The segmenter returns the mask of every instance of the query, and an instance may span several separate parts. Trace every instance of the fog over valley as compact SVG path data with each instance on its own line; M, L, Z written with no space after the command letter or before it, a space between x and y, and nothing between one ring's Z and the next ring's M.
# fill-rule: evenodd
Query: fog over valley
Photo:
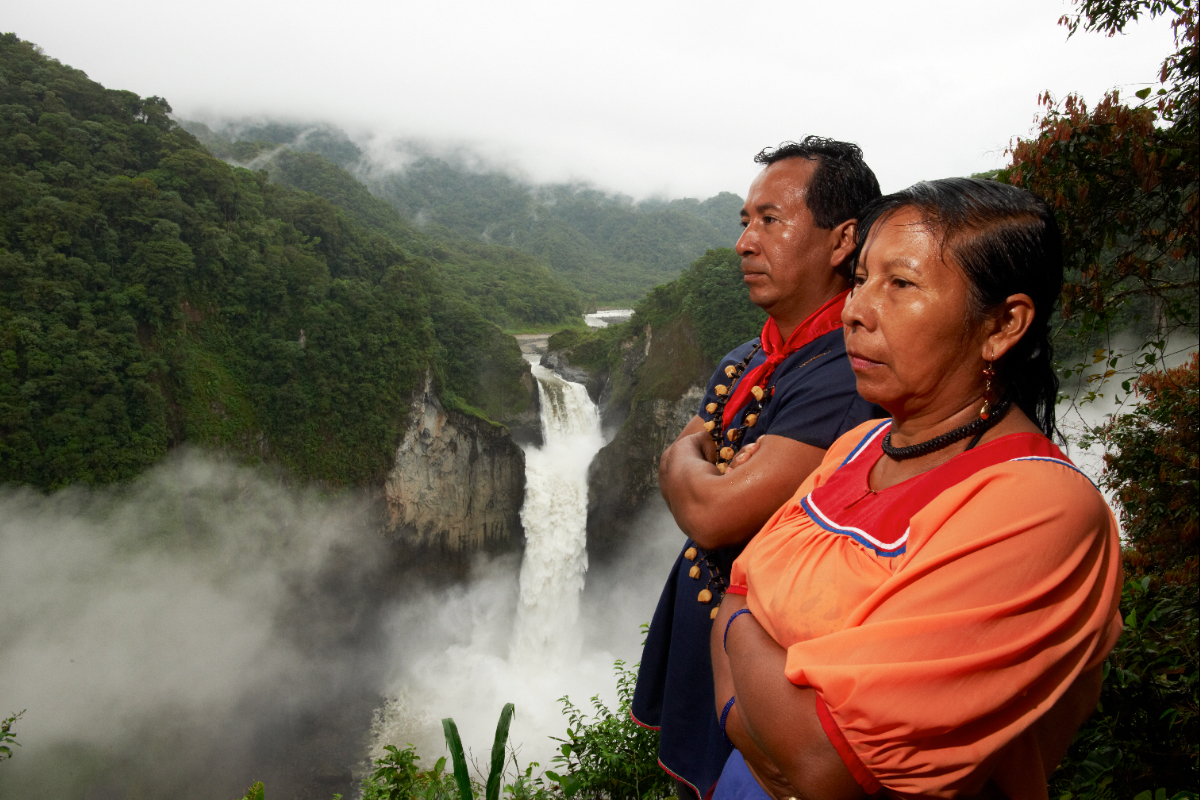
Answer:
M677 788L657 760L658 730L636 721L628 708L644 638L668 576L705 627L729 578L701 551L676 564L686 540L662 497L659 460L702 407L723 454L694 462L715 482L752 425L762 434L774 384L732 386L754 358L786 359L769 345L726 369L714 396L754 397L741 428L704 396L721 358L761 334L776 301L746 290L776 280L735 251L760 149L812 134L857 143L886 194L925 179L970 175L1031 187L1056 200L1067 274L1042 368L1062 377L1056 406L1065 448L1120 513L1127 546L1145 529L1175 531L1128 499L1143 481L1115 478L1110 414L1153 439L1125 469L1168 476L1165 445L1194 440L1196 353L1195 140L1177 141L1192 117L1156 117L1161 60L1177 46L1167 13L1110 36L1063 27L1073 0L816 3L544 3L215 0L201 8L132 0L0 0L0 741L0 800L395 800L372 775L383 763L417 756L406 800L458 800L444 719L454 718L481 798L502 706L515 704L500 800L653 800ZM1134 730L1109 695L1085 732L1113 765L1161 742ZM1052 101L1074 91L1093 108L1111 90L1142 105L1116 122L1069 130ZM1194 632L1193 602L1148 611L1152 582L1124 588L1144 617L1135 646L1158 647L1153 621ZM1126 659L1167 695L1191 681L1180 730L1195 731L1195 670L1135 654ZM1196 461L1145 489L1178 493L1142 506L1177 513ZM1195 559L1145 574L1194 594ZM827 272L823 319L836 331L843 277ZM1138 694L1137 706L1171 731L1177 720ZM1059 784L1049 796L1106 800ZM964 180L977 193L1016 189ZM1164 660L1182 647L1162 637Z

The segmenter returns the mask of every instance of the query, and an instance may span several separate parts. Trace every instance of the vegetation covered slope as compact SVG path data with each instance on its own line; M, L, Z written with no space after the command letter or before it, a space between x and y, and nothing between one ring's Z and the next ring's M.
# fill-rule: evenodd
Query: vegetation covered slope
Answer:
M269 458L299 476L341 485L379 481L390 465L413 390L430 370L447 402L476 407L495 419L525 408L529 398L517 345L435 278L437 263L401 250L386 231L366 228L322 197L268 183L266 173L233 168L208 154L195 138L170 121L167 101L104 88L11 34L0 36L0 481L51 488L73 482L100 483L129 479L183 441L223 447L253 458Z
M486 318L503 327L517 330L575 323L581 316L583 309L580 294L553 275L547 265L523 251L453 234L436 226L418 231L385 201L377 197L345 169L350 147L355 154L359 149L339 132L321 128L292 135L291 141L312 150L299 150L265 141L228 140L199 123L185 122L182 127L196 134L214 155L236 164L247 164L267 171L272 182L313 193L328 200L365 227L379 230L410 253L422 255L439 264L436 274L447 292L475 305ZM273 125L260 130L264 135L283 136L289 129Z
M242 163L265 157L280 146L296 151L317 153L360 176L376 195L394 206L406 220L420 220L422 230L445 247L464 249L467 242L516 248L550 267L555 277L582 294L590 305L633 304L655 286L673 279L692 261L711 248L731 247L740 233L739 212L743 199L727 191L707 199L649 200L638 203L579 184L531 185L502 172L473 169L452 158L434 156L412 147L405 153L411 161L401 170L373 164L342 131L327 125L296 125L268 122L226 126L218 135L192 123L188 125L220 155Z

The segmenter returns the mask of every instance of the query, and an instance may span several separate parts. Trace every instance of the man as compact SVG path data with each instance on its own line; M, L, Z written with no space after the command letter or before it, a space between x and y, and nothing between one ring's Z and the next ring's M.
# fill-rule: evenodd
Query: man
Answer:
M857 395L841 332L840 312L849 286L848 260L855 248L856 220L864 205L881 194L877 180L855 145L812 136L760 152L754 160L765 166L751 186L741 214L744 231L736 245L750 299L769 314L762 336L732 351L719 364L698 413L661 457L659 487L678 525L689 537L668 581L650 626L632 707L633 718L642 725L661 729L659 764L678 781L681 796L707 797L732 749L723 736L713 708L713 684L708 646L712 615L721 599L731 563L744 545L794 492L841 434L876 415L876 409Z

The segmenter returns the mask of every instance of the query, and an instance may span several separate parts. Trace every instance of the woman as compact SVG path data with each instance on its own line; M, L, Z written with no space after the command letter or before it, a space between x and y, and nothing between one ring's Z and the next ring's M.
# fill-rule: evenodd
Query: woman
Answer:
M1117 526L1099 491L1051 444L1057 383L1051 364L1048 321L1063 280L1059 239L1052 213L1028 193L993 182L951 179L920 184L875 202L860 221L854 288L843 309L844 334L860 394L893 415L845 434L736 561L712 640L717 709L736 748L715 791L716 800L769 794L778 797L858 798L884 790L897 796L1046 798L1046 780L1098 699L1101 663L1121 633Z

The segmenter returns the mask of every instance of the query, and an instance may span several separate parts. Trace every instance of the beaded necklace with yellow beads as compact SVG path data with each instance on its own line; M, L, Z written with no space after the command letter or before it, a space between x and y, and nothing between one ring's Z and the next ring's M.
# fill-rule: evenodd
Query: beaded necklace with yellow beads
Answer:
M756 343L741 364L726 366L724 373L730 380L729 385L719 384L713 388L718 400L706 404L705 411L712 417L704 425L718 448L717 470L723 475L736 454L733 446L743 438L747 429L755 425L765 404L774 393L774 386L769 391L754 385L741 425L735 428L724 428L724 408L737 383L760 348L762 343ZM708 551L701 553L696 547L688 547L683 556L694 562L689 571L689 577L699 580L701 571L698 560L703 560L709 569L709 584L700 591L697 598L699 603L707 604L716 598L718 605L728 586ZM827 354L827 349L800 365L801 368ZM715 619L720 608L714 606L709 617Z
M755 425L762 411L764 400L769 400L770 394L759 386L752 387L751 396L740 426L726 429L723 424L724 408L750 362L761 348L761 343L756 343L741 364L728 364L723 372L730 380L728 384L719 384L713 389L718 399L707 404L705 410L711 417L704 425L719 451L716 466L721 475L725 473L735 454L734 445L742 439L747 429ZM684 557L694 562L689 571L689 577L698 580L701 576L701 569L698 561L703 560L708 568L709 576L707 586L700 591L697 598L698 602L706 605L716 598L718 605L727 587L725 578L707 550L702 553L693 545L685 550ZM710 618L714 618L720 609L715 605L710 612Z

